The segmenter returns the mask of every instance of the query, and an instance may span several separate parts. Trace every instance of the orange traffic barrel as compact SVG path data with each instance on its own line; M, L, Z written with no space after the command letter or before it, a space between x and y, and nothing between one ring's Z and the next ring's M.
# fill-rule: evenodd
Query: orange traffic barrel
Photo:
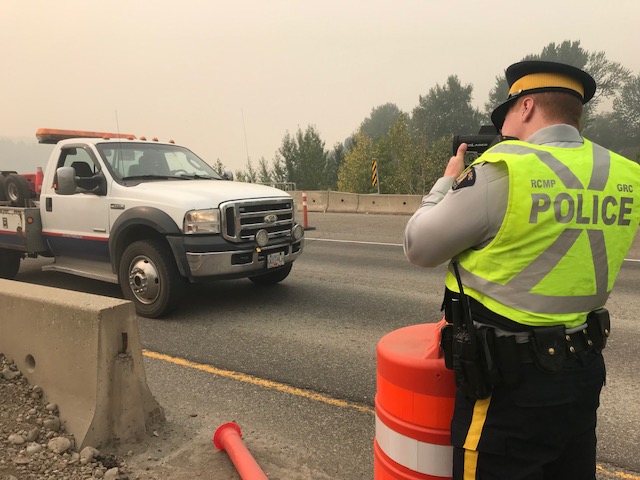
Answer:
M452 478L453 448L450 443L450 425L453 414L455 394L455 384L452 371L446 369L440 345L440 330L445 320L438 323L416 325L402 328L385 335L377 344L377 388L375 400L376 425L374 445L374 480L395 480L399 479L442 480Z

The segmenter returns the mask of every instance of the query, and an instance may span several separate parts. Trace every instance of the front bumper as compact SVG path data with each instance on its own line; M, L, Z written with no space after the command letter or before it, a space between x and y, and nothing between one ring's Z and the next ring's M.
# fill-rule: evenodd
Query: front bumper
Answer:
M248 248L230 251L202 252L187 252L186 255L191 278L195 280L235 278L247 277L267 272L267 255L283 251L285 263L291 263L302 253L304 238L296 242L291 244L284 244L268 245L262 248Z

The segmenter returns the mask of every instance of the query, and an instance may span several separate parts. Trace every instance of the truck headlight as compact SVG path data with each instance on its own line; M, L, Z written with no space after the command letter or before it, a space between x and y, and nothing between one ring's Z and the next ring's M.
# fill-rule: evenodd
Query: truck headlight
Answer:
M304 235L304 229L301 225L297 224L295 224L292 230L292 234L295 241L297 241L301 239Z
M214 233L220 233L220 213L218 209L212 209L208 210L194 210L187 212L184 218L184 232L187 234Z

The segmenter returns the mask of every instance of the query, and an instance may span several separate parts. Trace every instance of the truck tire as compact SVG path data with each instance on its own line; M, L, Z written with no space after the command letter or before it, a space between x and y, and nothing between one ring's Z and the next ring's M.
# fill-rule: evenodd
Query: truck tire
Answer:
M5 175L1 174L0 175L0 201L4 201L6 200L6 196L4 188L5 180Z
M21 253L11 250L0 249L0 278L9 279L9 280L14 279L18 272L22 255Z
M289 263L284 266L265 274L258 275L249 277L250 280L256 284L261 285L272 285L277 283L283 280L288 276L292 269L293 263Z
M31 192L28 181L20 175L16 174L9 174L4 180L4 191L6 199L10 201L12 206L26 206L28 201L31 197Z
M170 311L176 307L183 296L186 285L185 279L180 276L176 263L169 247L162 239L149 239L134 242L125 249L120 262L118 275L119 283L125 298L133 302L137 313L142 316L150 318L156 318Z

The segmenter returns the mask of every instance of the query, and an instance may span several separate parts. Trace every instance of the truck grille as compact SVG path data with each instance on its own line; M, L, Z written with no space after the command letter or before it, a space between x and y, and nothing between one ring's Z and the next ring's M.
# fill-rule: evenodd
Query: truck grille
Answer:
M267 231L270 239L290 236L293 225L294 203L292 198L282 198L278 199L233 201L221 203L222 236L228 241L237 243L250 241L254 241L256 233L262 229Z

